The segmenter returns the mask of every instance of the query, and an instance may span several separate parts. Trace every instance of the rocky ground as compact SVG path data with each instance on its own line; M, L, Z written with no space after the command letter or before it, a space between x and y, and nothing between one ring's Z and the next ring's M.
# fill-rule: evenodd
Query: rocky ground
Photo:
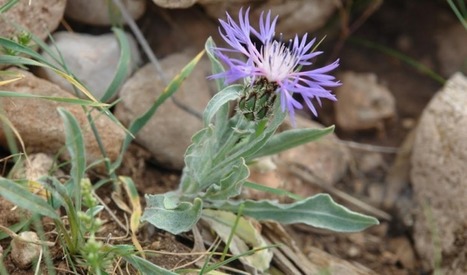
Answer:
M126 126L151 105L151 99L161 94L168 81L201 50L210 35L220 44L216 18L223 18L225 11L236 13L241 6L251 6L252 23L256 21L263 9L280 15L277 30L286 38L307 32L327 39L319 46L324 53L318 61L322 66L340 57L341 63L337 75L344 85L336 89L337 103L325 102L317 119L303 111L297 122L298 127L319 127L336 124L336 132L317 142L286 151L265 161L274 164L278 169L270 171L252 168L251 180L306 196L321 192L330 193L336 200L354 210L377 217L381 224L359 233L338 234L300 225L287 226L284 230L275 224L263 224L264 234L272 241L286 243L289 249L282 251L283 258L273 259L273 265L286 274L313 274L324 268L332 274L430 274L436 271L442 274L466 274L467 233L467 173L465 169L467 146L467 78L467 32L444 1L326 1L322 0L266 1L153 0L124 1L160 63L163 75L154 67L127 25L131 51L131 71L119 92L114 114ZM37 0L30 3L23 1L1 16L0 35L8 38L14 35L13 22L23 25L38 37L59 49L69 68L99 99L113 78L119 55L119 46L109 27L119 18L110 16L103 1L54 0ZM140 195L166 192L176 188L184 164L183 156L192 136L203 125L198 116L215 91L212 82L205 78L211 74L209 60L203 59L172 100L166 101L139 134L127 153L119 173L133 177ZM86 124L85 112L78 106L59 102L0 97L2 111L15 127L29 153L55 155L64 145L63 124L56 110L60 106L74 114L85 130L86 147L90 162L100 158L99 148ZM144 225L138 235L144 248L160 251L161 255L150 260L166 268L173 268L193 261L197 257L181 255L192 251L194 234L175 236ZM76 97L70 84L50 70L36 67L18 69L4 66L4 70L22 73L24 79L2 86L2 90L49 96ZM116 159L125 133L105 116L96 114L95 121L110 159ZM9 226L21 220L13 205L0 197L0 225ZM10 274L33 274L32 270L20 267L9 254L2 258ZM99 190L98 194L117 216L123 219L124 213L109 195L109 188ZM101 233L122 236L126 232L115 223L107 222ZM5 134L0 131L4 157L9 155ZM0 252L9 246L10 238L0 240ZM102 169L89 172L93 179L100 179ZM249 191L245 196L263 198L264 194ZM65 271L66 267L57 257L56 266ZM47 38L48 31L52 33L54 42ZM283 129L292 127L286 123ZM5 159L6 170L10 167Z

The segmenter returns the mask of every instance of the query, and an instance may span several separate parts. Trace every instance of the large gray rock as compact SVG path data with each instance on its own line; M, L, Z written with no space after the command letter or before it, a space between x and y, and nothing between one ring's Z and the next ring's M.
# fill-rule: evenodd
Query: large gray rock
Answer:
M378 83L376 75L369 73L362 73L346 72L341 74L337 77L342 81L343 85L336 89L336 93L338 100L335 105L335 112L337 125L342 129L352 131L370 129L380 129L384 127L384 121L392 119L396 116L395 100L388 88Z
M98 99L102 97L113 79L116 72L120 54L120 46L117 39L113 33L96 36L92 35L66 32L58 32L53 35L54 41L48 44L57 57L57 48L60 53L67 67L76 77L82 81L93 95ZM62 77L58 75L50 69L41 67L40 76L58 85L71 93L74 93L72 85ZM141 62L141 58L136 43L131 35L127 34L131 52L131 61L127 68L129 71L127 77L133 73ZM55 63L47 53L41 54L52 63ZM82 93L78 96L86 98Z
M57 111L59 107L64 108L74 115L80 124L84 137L88 163L94 162L103 158L95 138L86 117L86 114L81 106L42 99L32 99L13 97L0 97L0 104L3 113L14 127L24 143L26 151L30 153L40 152L55 155L64 150L65 140L64 124L62 119ZM8 71L22 74L24 76L21 80L2 86L2 90L11 91L18 93L52 97L73 98L68 92L64 91L56 85L47 81L36 77L30 73L22 70L14 69ZM91 114L108 157L111 161L115 160L118 156L125 133L122 128L118 126L105 115L94 110ZM7 147L7 140L3 128L0 131L0 144Z
M120 17L118 14L118 8L114 5L112 0L99 0L95 1L81 0L68 0L67 3L65 13L67 17L82 23L101 26L99 25L107 26L112 25L113 22L117 22ZM146 0L121 0L131 17L136 20L144 14L146 7Z
M35 0L33 1L19 1L10 9L0 17L0 36L9 37L7 38L13 37L18 33L18 29L13 24L17 24L23 27L28 31L43 40L47 38L48 34L57 28L63 16L66 4L66 0ZM9 0L0 0L0 6L4 5Z
M190 144L192 135L203 127L201 119L180 107L170 98L161 105L155 114L136 137L136 141L148 149L159 164L165 167L173 169L182 169L184 165L184 152ZM159 95L163 92L166 85L152 64L147 64L133 75L123 86L120 93L121 102L116 107L116 115L126 126L147 110ZM175 95L177 101L201 114L211 96L210 88L206 76L210 75L210 66L207 61L201 61L191 74L183 83L180 89ZM184 53L177 53L169 56L161 60L161 65L169 81L196 55Z
M443 89L436 94L423 112L416 134L412 156L412 166L411 177L413 185L415 199L418 206L415 213L414 238L417 251L423 260L426 268L433 268L437 251L441 252L442 262L442 274L467 274L467 210L467 97L467 78L460 73L455 75L448 81Z
M214 0L198 0L198 3L201 4L209 15L215 18L225 18L226 10L234 18L238 18L238 12L240 8L251 7L250 16L251 14L250 23L257 28L261 12L271 10L272 16L279 15L280 19L276 26L276 35L283 34L284 38L292 38L296 33L300 34L308 32L312 32L318 29L324 25L336 9L341 3L335 0L277 0L257 1L253 5L249 5L251 1L245 0L224 1Z

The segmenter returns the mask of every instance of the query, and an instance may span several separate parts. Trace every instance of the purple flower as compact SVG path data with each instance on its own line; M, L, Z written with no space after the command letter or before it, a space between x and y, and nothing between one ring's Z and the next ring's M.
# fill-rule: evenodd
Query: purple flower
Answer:
M297 93L303 97L304 101L313 114L317 116L316 110L312 103L313 98L321 105L321 99L324 98L335 101L336 97L327 88L336 87L342 85L333 76L326 74L339 66L339 60L321 68L300 71L301 68L312 64L311 59L323 53L310 51L316 39L307 42L307 33L301 39L296 35L288 45L280 41L274 40L275 28L278 16L271 20L271 12L261 14L258 31L249 24L249 9L243 14L242 8L239 13L239 20L237 24L227 12L227 21L219 20L221 25L220 33L224 40L229 44L231 48L215 48L215 53L228 67L227 71L212 76L212 78L224 78L227 84L243 78L251 79L252 84L256 78L264 78L269 82L277 85L276 93L280 94L281 105L282 111L288 110L292 122L294 122L295 109L302 109L303 105L292 96ZM238 53L246 57L242 59L234 58L228 55ZM257 46L250 37L256 37L262 43Z

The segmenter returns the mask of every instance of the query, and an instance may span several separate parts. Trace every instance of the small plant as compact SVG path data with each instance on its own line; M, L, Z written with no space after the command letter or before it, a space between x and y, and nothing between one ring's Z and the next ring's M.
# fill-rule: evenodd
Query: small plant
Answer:
M270 12L261 16L258 31L249 25L248 9L244 14L240 9L238 25L227 13L227 21L220 20L222 30L221 35L231 48L217 48L211 38L207 40L205 49L212 63L213 71L211 78L216 80L219 91L208 104L203 114L204 128L193 136L193 143L185 153L185 166L178 190L163 194L146 195L147 206L141 218L157 227L176 234L190 230L200 219L213 220L232 227L232 217L227 218L223 211L238 213L260 220L274 220L284 224L301 223L341 232L353 232L362 230L379 222L374 218L353 212L334 202L328 194L320 194L288 204L281 204L276 201L265 200L259 201L238 199L245 184L251 187L261 189L258 185L247 181L249 174L248 164L252 163L256 158L276 153L319 138L333 131L333 127L322 129L294 129L277 134L274 134L288 112L293 123L295 109L302 109L303 105L292 96L297 94L301 95L308 108L316 115L312 100L320 103L321 99L337 100L328 88L341 85L328 73L338 67L338 61L326 66L312 70L300 70L305 66L312 65L311 59L322 53L312 49L315 39L308 43L306 35L300 39L297 35L287 46L284 42L273 40L277 18L272 19ZM230 101L237 102L234 115L229 116ZM236 59L229 56L230 53L242 54L245 59ZM255 44L249 36L259 39L260 44ZM238 80L242 80L244 84L231 84ZM228 65L226 71L221 63Z

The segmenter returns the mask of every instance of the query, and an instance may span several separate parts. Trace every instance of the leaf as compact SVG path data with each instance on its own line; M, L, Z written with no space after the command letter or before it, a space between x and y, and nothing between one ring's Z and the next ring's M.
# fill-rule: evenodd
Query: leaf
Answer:
M240 158L236 164L232 164L230 168L230 173L223 179L217 184L215 183L210 185L205 194L203 198L210 200L226 200L232 197L236 196L240 194L245 181L249 175L249 170L245 163L244 159Z
M216 46L212 38L213 37L209 37L206 42L205 45L205 50L208 56L211 63L212 71L213 75L221 73L225 71L224 67L223 66L219 60L215 57L214 50ZM225 81L226 80L218 78L220 79L215 79L217 86L218 91L219 91L223 90L226 86L225 85Z
M135 269L144 274L153 275L151 274L170 275L177 275L177 273L172 272L168 270L158 266L151 262L147 260L137 256L133 254L128 254L130 255L126 255L122 256L126 261L135 267Z
M226 104L230 101L234 100L239 98L240 92L244 87L241 85L231 85L216 94L208 103L204 112L203 117L205 126L208 126L211 121L219 110ZM224 122L227 123L227 121Z
M254 183L254 182L247 181L244 183L244 187L264 192L267 192L276 195L282 196L286 196L294 200L300 200L304 199L300 196L283 189L269 187L261 184Z
M15 182L5 178L0 177L0 195L14 204L20 207L28 210L34 213L49 217L53 219L58 219L60 218L52 207L42 198L32 193L25 188L21 186Z
M71 170L70 172L73 184L73 190L75 197L74 203L77 210L81 210L81 181L84 176L86 165L86 160L84 140L79 123L73 115L67 110L62 108L58 108L58 111L64 122L65 129L66 143L66 147L70 155L71 159Z
M166 194L150 195L145 196L147 204L141 220L143 221L147 221L158 228L169 232L175 235L184 232L189 231L196 223L200 217L203 203L201 199L197 198L194 199L193 203L187 202L179 202L175 194L171 193Z
M120 176L119 179L123 184L124 188L131 204L131 212L130 225L132 241L135 246L137 250L143 253L143 249L137 238L136 234L139 228L142 211L139 195L137 191L136 187L132 179L124 176Z
M109 105L104 103L87 100L78 98L68 97L43 96L25 93L21 93L10 91L0 91L0 97L13 97L18 98L39 99L43 99L51 101L60 102L64 103L75 104L83 106L98 107L108 107Z
M242 213L245 215L250 216L258 220L274 220L283 224L304 223L319 228L327 229L338 232L355 232L360 231L370 226L379 224L378 219L352 211L334 202L328 194L319 194L301 201L290 204L283 204L273 201L252 201L250 200L238 202L226 202L222 204L214 204L215 208L236 212L240 204L245 204Z
M294 129L283 132L275 135L269 139L265 146L261 148L262 149L257 152L251 158L257 158L269 155L273 155L285 150L296 147L303 144L316 140L334 131L335 126L331 126L323 129Z
M109 86L100 100L103 102L107 102L109 100L117 93L119 89L126 79L131 69L131 51L128 39L125 33L122 29L118 28L112 28L113 31L119 43L120 47L120 55L118 63L116 68L116 72L112 81Z
M225 243L227 243L230 235L234 234L229 248L233 255L237 255L245 253L251 250L263 247L267 247L266 241L262 238L261 233L253 223L253 222L241 217L238 220L235 232L231 232L238 217L230 212L206 209L203 212L201 219L208 223L209 225ZM254 268L262 272L269 268L273 255L271 251L267 249L260 250L251 255L240 257L239 259L242 263Z

